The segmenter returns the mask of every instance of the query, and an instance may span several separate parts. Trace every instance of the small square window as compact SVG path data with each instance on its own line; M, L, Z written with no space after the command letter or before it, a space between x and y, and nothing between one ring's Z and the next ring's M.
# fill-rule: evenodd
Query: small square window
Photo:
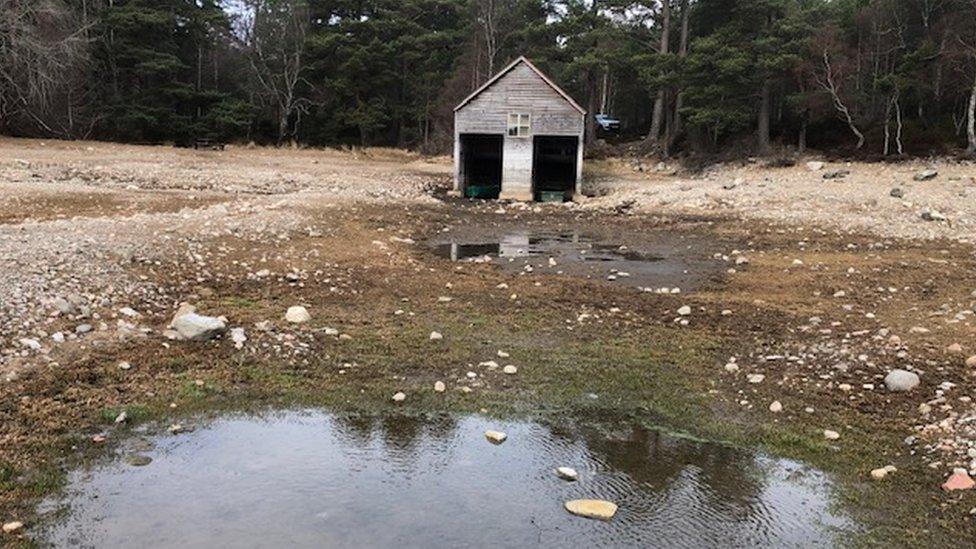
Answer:
M509 136L516 137L529 137L531 130L531 118L529 114L519 113L510 113L508 116L507 132Z

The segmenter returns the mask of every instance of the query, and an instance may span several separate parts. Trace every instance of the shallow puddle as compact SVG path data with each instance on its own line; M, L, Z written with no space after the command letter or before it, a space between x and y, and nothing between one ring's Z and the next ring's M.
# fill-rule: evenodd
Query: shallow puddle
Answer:
M430 245L436 254L453 261L488 262L499 265L506 270L523 274L564 274L592 279L600 279L639 287L650 291L681 290L692 290L699 287L710 277L720 272L724 266L704 252L705 245L700 238L674 233L662 233L650 239L643 239L629 246L595 236L578 232L516 231L497 233L490 231L482 232L467 228L459 232L442 235L431 241Z
M342 417L316 412L287 412L259 417L237 416L222 418L185 434L149 436L128 443L114 462L72 474L65 499L46 502L43 510L55 524L37 535L56 546L125 547L579 547L826 546L853 524L829 510L829 484L821 474L796 463L757 456L721 446L695 442L636 427L618 425L611 430L575 426L559 427L526 422L498 422L479 417L440 419ZM564 511L564 501L578 498L604 498L619 504L618 513L609 523L577 517ZM559 466L575 467L580 477L575 483L559 479L553 470ZM506 431L509 440L496 447L484 438L487 428ZM135 452L152 460L137 467L125 459Z

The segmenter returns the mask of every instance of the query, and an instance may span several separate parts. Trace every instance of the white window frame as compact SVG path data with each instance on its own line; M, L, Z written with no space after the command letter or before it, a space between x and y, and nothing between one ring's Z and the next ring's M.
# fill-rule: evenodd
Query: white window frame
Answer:
M528 113L509 113L507 120L507 136L523 138L531 136L531 115Z

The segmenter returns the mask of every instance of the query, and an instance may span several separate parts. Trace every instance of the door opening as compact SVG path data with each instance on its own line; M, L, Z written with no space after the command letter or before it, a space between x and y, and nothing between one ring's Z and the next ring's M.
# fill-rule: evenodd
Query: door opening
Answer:
M562 201L571 200L575 191L577 175L577 156L579 143L577 137L555 136L535 136L534 141L533 170L533 191L534 199L538 201Z
M503 135L462 134L460 138L461 158L461 183L465 197L496 199L500 195L502 179Z

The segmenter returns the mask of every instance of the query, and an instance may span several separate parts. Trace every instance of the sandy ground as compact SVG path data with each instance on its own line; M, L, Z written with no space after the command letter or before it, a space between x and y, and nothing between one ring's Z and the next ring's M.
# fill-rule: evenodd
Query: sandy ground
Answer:
M645 165L616 160L593 163L589 192L599 196L590 202L595 207L623 207L644 213L666 211L696 214L724 214L775 221L797 226L816 226L861 234L868 233L883 237L927 239L951 238L966 242L976 241L976 165L972 162L937 161L914 161L895 164L833 163L810 158L787 168L764 168L760 162L712 167L699 174L673 173L677 167ZM939 174L928 181L915 181L915 175L933 169ZM923 214L936 212L946 218L928 221ZM807 161L823 163L815 171L807 167ZM842 177L824 178L838 172L849 172Z
M914 183L912 175L928 165L853 165L847 178L823 180L824 169L731 167L694 177L634 171L627 163L594 163L588 191L600 195L573 205L528 205L444 200L451 164L394 151L345 152L244 149L210 152L102 144L1 140L0 145L0 404L0 520L33 522L32 504L58 487L63 470L125 434L128 422L256 401L285 406L296 399L326 406L390 412L393 392L404 391L413 410L518 414L603 412L631 416L809 461L842 481L842 502L867 524L865 541L893 545L952 543L973 535L976 490L945 493L939 487L957 466L976 472L976 377L966 358L975 354L976 258L969 243L973 205L959 198L972 186L970 165L938 164L935 180ZM718 265L699 291L662 294L621 283L619 272L586 279L561 275L558 262L519 270L494 268L490 263L452 263L429 252L423 242L482 229L489 235L521 231L577 231L636 250L689 234L688 256ZM187 302L241 330L247 340L173 341L165 331L179 303ZM883 378L895 367L918 373L920 387L905 393L888 391ZM517 377L481 365L505 347L520 368ZM284 311L295 304L309 307L313 321L296 326L283 321ZM871 480L870 470L891 465L898 469L882 481ZM938 208L947 221L924 221L920 211ZM895 185L905 190L904 200L888 196ZM448 384L444 394L432 391L435 380Z

